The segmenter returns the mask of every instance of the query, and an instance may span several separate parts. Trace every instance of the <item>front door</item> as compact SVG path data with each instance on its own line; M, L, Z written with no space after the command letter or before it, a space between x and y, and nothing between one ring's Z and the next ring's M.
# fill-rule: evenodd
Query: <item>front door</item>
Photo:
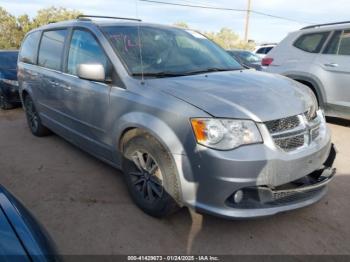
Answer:
M63 101L65 113L67 115L72 134L75 143L87 150L106 159L111 159L111 150L107 144L106 130L108 122L107 115L109 107L109 94L111 86L104 82L97 82L79 78L77 73L79 64L103 64L106 74L106 79L108 79L111 66L110 62L96 38L89 31L82 29L73 29L71 40L69 47L66 72L64 80L61 84L64 98Z

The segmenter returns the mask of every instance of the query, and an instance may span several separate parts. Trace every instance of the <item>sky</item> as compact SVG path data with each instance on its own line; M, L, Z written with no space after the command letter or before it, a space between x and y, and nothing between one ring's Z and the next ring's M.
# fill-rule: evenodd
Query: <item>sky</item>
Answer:
M231 29L243 38L244 32L245 12L224 11L174 6L149 3L138 0L64 0L57 1L43 0L0 0L0 6L4 8L13 15L29 14L32 18L39 9L46 8L51 6L62 7L79 10L85 14L110 16L139 17L144 21L165 24L173 24L179 21L187 23L191 28L202 31L219 31L223 26ZM304 26L316 23L323 23L350 20L349 16L350 4L350 0L334 0L330 1L320 0L251 0L251 6L252 10L297 20L298 22L283 20L255 14L251 15L248 39L254 40L259 43L278 42L284 38L289 32L297 30ZM203 0L159 0L164 2L241 9L247 9L247 0L219 0L215 1Z

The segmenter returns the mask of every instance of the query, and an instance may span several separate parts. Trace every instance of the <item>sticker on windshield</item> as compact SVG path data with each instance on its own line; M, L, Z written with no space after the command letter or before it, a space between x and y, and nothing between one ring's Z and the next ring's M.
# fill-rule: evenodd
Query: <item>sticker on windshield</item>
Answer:
M185 30L193 36L193 37L202 39L206 39L206 37L199 33L195 31L191 30Z

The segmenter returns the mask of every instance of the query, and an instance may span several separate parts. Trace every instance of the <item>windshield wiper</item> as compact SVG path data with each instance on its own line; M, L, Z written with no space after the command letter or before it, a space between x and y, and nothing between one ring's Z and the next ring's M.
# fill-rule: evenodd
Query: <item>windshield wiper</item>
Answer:
M175 77L184 76L187 74L182 73L168 72L162 71L164 72L156 72L152 73L148 72L142 73L133 73L132 76L137 76L154 77L158 78L165 77Z
M231 71L240 70L243 68L219 68L214 67L210 68L207 68L202 70L192 71L190 71L183 74L187 75L200 74L205 73L216 72Z

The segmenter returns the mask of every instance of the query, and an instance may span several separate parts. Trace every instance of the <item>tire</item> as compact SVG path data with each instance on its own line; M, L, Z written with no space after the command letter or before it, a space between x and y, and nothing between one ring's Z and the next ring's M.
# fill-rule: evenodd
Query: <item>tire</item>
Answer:
M135 136L128 140L124 146L124 150L123 170L124 178L131 196L136 205L149 215L160 218L167 216L175 212L179 209L179 184L177 180L177 172L174 164L169 152L154 138L148 134L142 133Z
M0 109L5 110L7 110L13 108L13 105L11 103L7 102L6 98L3 95L1 91L0 92Z
M39 137L43 137L48 135L51 133L49 129L44 126L41 121L40 117L30 96L28 95L27 95L24 100L24 107L28 125L33 135Z

